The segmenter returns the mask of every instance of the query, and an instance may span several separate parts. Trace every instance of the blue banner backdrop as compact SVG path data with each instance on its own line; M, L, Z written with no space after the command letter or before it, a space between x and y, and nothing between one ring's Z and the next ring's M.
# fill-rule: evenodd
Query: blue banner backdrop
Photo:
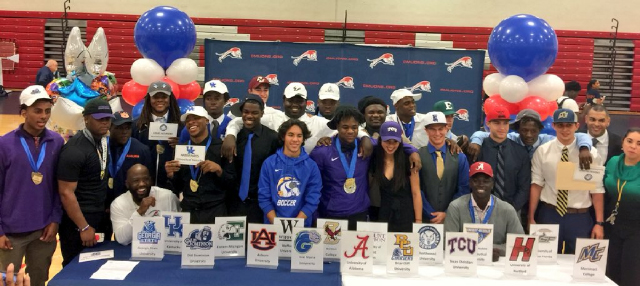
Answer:
M227 85L232 99L227 105L233 104L247 92L249 79L257 75L266 76L271 83L270 95L267 105L279 108L282 104L282 93L289 82L301 82L306 86L308 93L308 108L314 108L318 98L317 94L321 85L328 82L337 83L340 87L340 104L356 106L361 97L372 95L383 99L390 107L390 111L394 112L390 96L395 89L406 88L423 94L422 100L417 101L417 112L424 113L431 111L434 103L444 99L450 100L457 111L456 120L453 129L454 133L469 135L481 126L481 104L482 77L485 52L474 50L447 50L404 47L378 47L347 44L314 43L310 44L274 42L242 42L213 40L207 39L205 43L205 80L219 79Z

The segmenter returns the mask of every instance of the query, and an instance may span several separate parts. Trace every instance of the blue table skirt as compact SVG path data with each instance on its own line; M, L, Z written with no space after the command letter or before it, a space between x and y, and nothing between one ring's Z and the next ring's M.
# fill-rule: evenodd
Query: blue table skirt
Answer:
M48 286L87 286L116 285L120 286L133 285L169 285L173 286L182 285L223 285L227 286L240 285L260 286L267 285L303 285L342 286L339 262L324 263L324 273L291 273L290 260L280 260L278 269L266 269L246 267L246 258L230 259L216 259L214 269L181 269L181 255L165 255L162 261L141 261L124 280L102 280L90 279L91 275L101 267L107 260L101 260L78 263L78 257L48 282ZM115 242L109 242L97 247L86 249L85 252L89 252L113 249L115 254L114 260L129 260L131 256L131 246L123 246Z

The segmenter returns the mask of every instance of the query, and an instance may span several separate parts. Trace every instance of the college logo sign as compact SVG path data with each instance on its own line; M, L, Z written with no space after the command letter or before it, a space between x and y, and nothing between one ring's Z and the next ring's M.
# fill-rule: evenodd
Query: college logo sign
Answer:
M305 230L298 233L296 237L294 246L295 250L299 253L307 253L312 248L314 244L320 243L321 239L321 235L315 230Z
M276 232L269 232L263 228L259 231L251 231L251 238L250 243L252 246L254 248L261 251L267 251L273 249L276 245Z
M431 226L422 226L418 232L419 236L419 246L423 249L434 249L439 245L441 240L441 236L437 229Z
M139 232L137 233L137 237L140 243L143 244L158 244L161 238L161 233L157 231L156 232L155 222L153 221L145 221L144 224L143 229Z
M218 237L220 240L235 241L244 241L244 221L229 221L226 223L221 225L218 231Z
M190 232L188 238L185 239L186 246L191 249L199 249L208 250L213 247L212 237L213 237L211 229L209 226L204 226L203 229L196 229Z

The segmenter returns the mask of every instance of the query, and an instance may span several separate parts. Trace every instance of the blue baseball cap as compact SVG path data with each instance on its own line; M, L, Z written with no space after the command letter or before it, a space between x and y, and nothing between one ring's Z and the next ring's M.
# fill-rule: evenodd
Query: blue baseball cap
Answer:
M562 108L563 109L558 109L554 112L553 117L553 123L577 123L577 117L575 113L571 110L570 109Z
M399 123L398 123L394 121L385 121L380 128L380 136L382 141L393 140L395 140L399 142L402 142L402 128Z

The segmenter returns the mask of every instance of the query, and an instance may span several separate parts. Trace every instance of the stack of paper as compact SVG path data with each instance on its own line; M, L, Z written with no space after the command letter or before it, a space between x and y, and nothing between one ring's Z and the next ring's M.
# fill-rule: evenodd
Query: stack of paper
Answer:
M94 273L90 278L92 279L115 280L124 280L127 276L139 262L135 261L123 261L109 260Z

